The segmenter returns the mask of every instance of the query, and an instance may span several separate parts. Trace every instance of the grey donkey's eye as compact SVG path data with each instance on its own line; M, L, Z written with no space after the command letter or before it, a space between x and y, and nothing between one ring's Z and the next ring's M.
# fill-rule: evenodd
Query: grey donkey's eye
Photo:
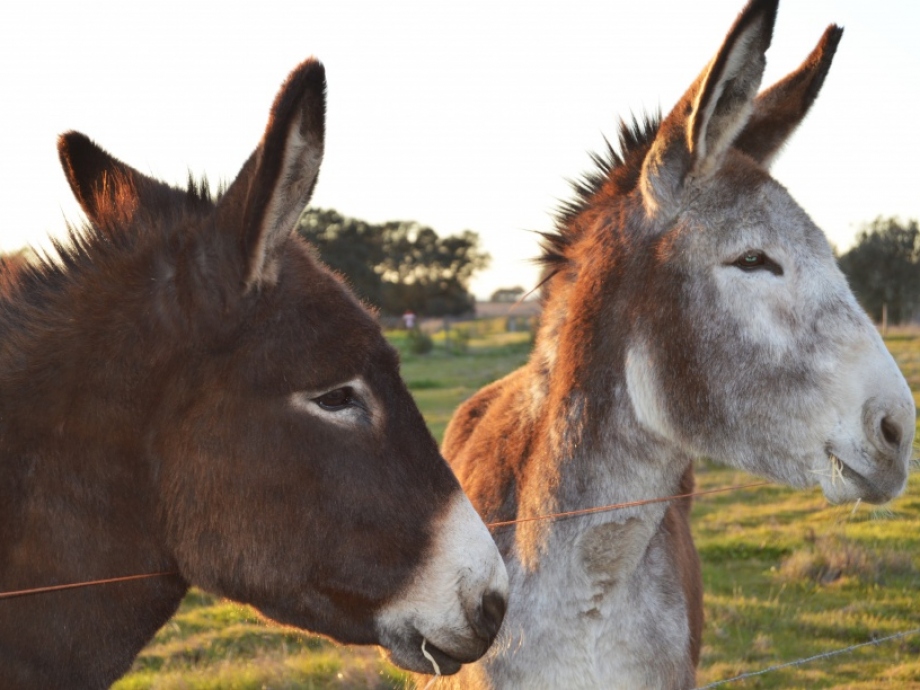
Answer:
M740 269L748 272L760 270L765 270L775 275L779 276L783 276L783 270L781 266L767 256L764 252L757 250L747 251L730 264Z

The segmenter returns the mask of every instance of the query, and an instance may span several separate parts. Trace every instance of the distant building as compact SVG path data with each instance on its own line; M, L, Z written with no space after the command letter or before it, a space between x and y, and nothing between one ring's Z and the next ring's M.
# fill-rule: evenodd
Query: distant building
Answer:
M477 301L475 306L476 316L478 318L521 317L537 317L541 312L541 304L539 300L535 299L530 299L522 302L513 302L515 303L490 301L486 302Z
M513 303L518 301L525 293L524 287L517 286L510 288L501 288L497 290L491 295L490 300L492 302L505 303Z

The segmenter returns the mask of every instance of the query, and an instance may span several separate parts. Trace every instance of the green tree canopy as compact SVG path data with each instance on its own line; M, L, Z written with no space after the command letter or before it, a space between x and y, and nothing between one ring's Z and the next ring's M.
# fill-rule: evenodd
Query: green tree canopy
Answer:
M887 305L889 322L897 324L920 315L920 229L916 220L911 219L904 223L896 218L884 218L880 217L863 226L857 237L856 245L839 258L840 269L845 273L856 296L873 319L881 321L883 305Z
M456 315L471 311L474 305L474 298L468 291L469 281L475 272L487 266L490 257L480 249L478 234L468 230L456 235L440 238L433 229L412 221L393 221L378 225L345 217L333 210L308 209L300 219L298 231L318 249L321 258L330 267L344 275L361 298L390 315L397 315L409 310L428 316Z

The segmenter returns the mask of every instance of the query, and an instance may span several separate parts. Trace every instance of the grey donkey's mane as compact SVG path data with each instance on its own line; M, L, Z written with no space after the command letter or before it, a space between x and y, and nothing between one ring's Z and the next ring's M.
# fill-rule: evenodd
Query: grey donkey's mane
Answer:
M536 261L544 267L543 284L569 262L569 250L581 235L581 226L575 221L582 213L596 204L602 198L614 198L627 194L636 187L641 173L643 162L659 130L662 118L660 113L620 121L617 147L605 138L606 150L602 153L594 152L590 154L594 167L579 178L570 181L574 194L574 198L562 202L554 217L555 229L549 232L542 232L541 255Z

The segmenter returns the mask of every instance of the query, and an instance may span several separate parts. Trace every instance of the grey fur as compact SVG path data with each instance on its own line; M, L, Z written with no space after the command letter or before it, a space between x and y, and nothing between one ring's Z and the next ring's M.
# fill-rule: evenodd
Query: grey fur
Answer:
M479 392L458 411L446 433L444 451L473 502L487 521L507 520L682 493L692 487L692 460L707 457L795 487L820 486L831 501L886 501L904 490L916 411L907 384L841 275L826 237L764 167L806 113L829 66L840 30L833 26L803 66L761 100L755 97L776 12L776 1L754 0L743 11L718 54L649 141L638 136L564 214L558 235L550 238L545 308L536 347L528 365ZM494 532L512 583L509 607L498 642L485 658L435 687L503 690L693 688L702 626L701 573L688 528L688 500L563 520L528 522ZM831 472L836 457L845 464L843 477ZM882 419L898 433L883 433Z

